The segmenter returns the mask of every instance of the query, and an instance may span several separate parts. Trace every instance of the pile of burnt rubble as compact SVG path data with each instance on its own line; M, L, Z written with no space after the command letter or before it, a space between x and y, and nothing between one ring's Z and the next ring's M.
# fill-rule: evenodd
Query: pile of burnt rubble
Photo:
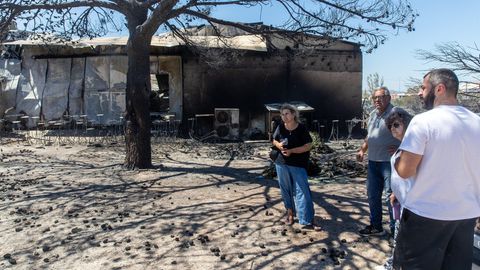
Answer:
M218 159L225 160L223 159L232 160L234 159L239 160L248 160L253 159L256 152L256 148L254 145L245 143L239 143L235 144L212 144L211 147L213 151L209 151L207 154L208 157L214 159Z
M366 166L362 163L355 161L355 155L359 146L353 144L346 141L333 144L327 144L314 140L308 167L307 172L309 176L325 178L348 177L366 177ZM250 160L256 157L261 157L268 158L268 154L271 145L269 142L259 143L205 143L192 140L189 140L182 143L178 150L187 153L195 154L217 160ZM271 164L263 171L262 175L267 178L274 178L276 174L273 163L269 163Z
M312 149L307 170L307 175L315 177L328 178L332 179L338 177L366 177L366 166L362 163L356 161L355 156L357 147L351 144L345 143L341 144L339 149L336 150L324 143L315 144ZM276 174L273 162L270 166L263 171L262 175L267 178L271 178L276 177Z
M175 145L174 149L177 151L199 157L207 157L211 159L218 160L250 160L254 158L254 156L258 156L263 149L267 149L267 144L259 144L261 145L242 143L207 143L194 140L187 140L179 142Z

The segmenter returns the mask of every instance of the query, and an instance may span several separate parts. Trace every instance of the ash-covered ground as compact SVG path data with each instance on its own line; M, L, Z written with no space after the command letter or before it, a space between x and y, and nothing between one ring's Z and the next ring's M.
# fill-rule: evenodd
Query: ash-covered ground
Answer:
M193 140L171 139L154 143L152 153L154 168L146 170L127 170L123 168L124 148L121 144L96 143L89 146L73 144L27 145L25 141L1 137L0 142L0 233L1 257L0 268L5 269L369 269L383 263L390 251L388 237L360 237L356 231L368 223L368 207L365 188L364 165L353 161L360 141L341 141L317 146L311 157L319 170L310 179L317 219L324 229L320 232L304 230L297 224L289 227L283 223L285 212L276 180L269 176L268 171L271 163L268 159L269 143L263 142L220 144L204 144Z

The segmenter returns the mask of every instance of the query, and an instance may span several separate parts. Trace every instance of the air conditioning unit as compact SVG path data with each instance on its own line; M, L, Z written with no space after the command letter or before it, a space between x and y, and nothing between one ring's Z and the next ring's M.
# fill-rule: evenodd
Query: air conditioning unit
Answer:
M214 111L215 120L214 127L218 136L222 138L238 138L239 134L239 108L215 108Z

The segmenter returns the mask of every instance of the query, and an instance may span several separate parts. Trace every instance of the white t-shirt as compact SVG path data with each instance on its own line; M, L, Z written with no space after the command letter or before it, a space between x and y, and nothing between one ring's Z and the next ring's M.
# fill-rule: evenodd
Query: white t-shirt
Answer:
M391 158L391 188L393 193L398 201L402 207L404 206L407 194L411 188L412 185L414 180L411 178L405 179L399 176L394 166L396 160L400 155L401 151L397 150L393 156Z
M418 215L428 218L440 220L457 220L473 218L480 216L480 117L468 110L460 106L453 106L441 105L427 112L414 116L407 130L399 149L423 156L414 178L414 182L406 198L404 207Z

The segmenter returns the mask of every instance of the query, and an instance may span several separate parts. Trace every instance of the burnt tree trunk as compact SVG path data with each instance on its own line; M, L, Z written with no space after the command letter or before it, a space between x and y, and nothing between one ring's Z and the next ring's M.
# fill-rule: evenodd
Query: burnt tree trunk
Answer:
M126 94L125 130L126 152L124 166L131 169L152 167L151 154L151 143L150 139L151 135L150 106L149 98L150 94L150 60L149 62L151 37L145 35L139 31L131 29L129 39L127 45L128 67L127 77Z

